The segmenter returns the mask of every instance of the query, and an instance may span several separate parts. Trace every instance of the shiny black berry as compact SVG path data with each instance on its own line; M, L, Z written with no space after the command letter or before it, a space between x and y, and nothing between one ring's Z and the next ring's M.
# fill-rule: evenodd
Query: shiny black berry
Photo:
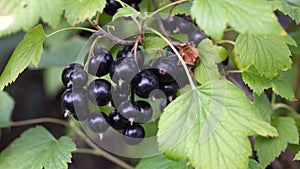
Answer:
M171 82L174 81L177 75L177 66L176 57L170 57L164 56L159 58L153 63L154 71L155 75L158 77L159 81L167 83L167 82Z
M118 107L123 101L128 100L129 96L129 89L128 85L121 84L123 85L117 85L113 87L112 88L111 92L112 98L112 103L114 107Z
M99 106L103 106L108 104L111 100L111 84L107 80L101 79L97 79L93 81L92 81L88 87L87 88L88 97L91 102Z
M86 71L82 69L75 69L70 75L70 82L68 83L70 88L71 85L74 88L79 88L83 87L87 84L88 80L88 75Z
M86 91L83 89L77 89L71 90L73 89L69 88L62 94L61 99L61 104L63 108L65 111L65 116L72 114L76 114L77 112L79 113L86 110L88 106L88 100L86 95Z
M138 4L142 2L142 0L124 0L122 1L129 5L134 4Z
M171 34L179 32L178 31L177 29L176 31L177 24L175 18L172 16L168 17L166 20L165 19L163 23L165 30L166 28L167 33Z
M123 102L122 102L118 108L119 113L124 117L126 118L131 122L133 122L137 120L135 119L139 119L140 113L140 108L138 107L136 102L132 100L127 100Z
M139 124L135 124L131 125L126 125L128 126L124 129L123 133L124 137L123 136L125 143L126 143L130 145L136 145L142 142L145 136L145 131L143 127Z
M123 56L123 58L119 58L115 60L112 64L110 68L110 77L112 80L114 82L119 85L123 84L121 83L129 84L134 76L137 74L139 69L138 66L133 57L128 57L124 58Z
M137 101L136 103L140 110L140 114L139 115L137 120L136 118L136 122L143 123L145 123L149 121L150 120L151 120L153 113L153 112L152 108L150 104L144 101Z
M75 69L76 70L83 69L83 66L77 63L73 63L64 68L63 73L62 71L61 79L63 83L66 87L70 87L71 86L70 81L71 83L71 76L70 78L72 71L73 73Z
M91 54L89 63L88 68L88 72L93 75L99 77L103 76L109 73L109 69L113 61L113 58L110 52L107 50L103 48L95 48Z
M118 9L122 7L120 3L119 3L114 0L106 0L106 4L104 10L104 12L108 14L109 15L114 15L117 11Z
M109 123L113 128L117 130L122 129L124 129L129 123L129 121L120 114L117 109L112 110L109 114L108 119L109 119Z
M159 88L159 81L155 74L151 71L147 69L138 73L134 78L131 83L133 92L137 95L142 98L148 98L151 91Z
M167 98L172 97L173 99L177 96L176 95L178 88L178 86L176 82L174 81L175 82L167 83L160 83L160 87L159 87L165 94Z
M119 50L117 54L117 58L130 57L134 57L134 55L133 46L125 46L123 47ZM137 65L138 63L139 68L143 68L142 67L144 63L144 54L139 47L137 47L136 60Z
M94 112L92 112L88 118L87 121L88 126L91 131L98 134L100 133L104 133L109 127L109 125L107 121L107 117L108 118L106 114L102 112L96 111Z
M197 47L198 45L203 39L207 38L207 37L204 32L201 31L197 29L195 30L194 30L188 33L188 40L189 42L193 42Z

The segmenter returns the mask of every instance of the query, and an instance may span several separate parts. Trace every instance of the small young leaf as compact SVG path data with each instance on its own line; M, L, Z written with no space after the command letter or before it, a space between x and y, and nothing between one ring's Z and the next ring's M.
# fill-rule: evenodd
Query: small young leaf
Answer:
M289 15L293 20L295 20L296 23L299 23L300 21L300 7L298 6L295 5L297 4L290 3L286 0L275 0L271 1L266 1L270 3L273 9L273 10L277 10L277 9L284 13L285 14Z
M277 157L278 157L283 150L287 147L288 143L294 144L298 144L299 142L299 137L298 130L293 119L289 117L279 117L274 119L273 118L272 124L275 128L276 127L279 134L279 136L275 138L268 138L262 137L260 136L256 137L254 146L256 151L257 151L258 159L262 167L264 168L269 164Z
M38 126L25 131L21 136L21 137L12 142L10 146L5 149L0 155L0 168L11 169L26 169L30 168L39 169L43 168L48 169L67 169L67 163L71 163L71 152L76 150L76 146L69 137L64 136L56 140L44 127Z
M143 45L146 50L156 50L164 48L164 47L168 45L167 44L162 38L155 36L146 36L144 40L144 44Z
M167 158L163 155L159 155L153 157L142 159L136 167L135 169L193 169L193 167L185 165L187 164L187 161L174 161Z
M262 168L258 162L256 160L250 159L249 162L249 169L262 169Z
M123 7L118 9L117 13L113 16L112 21L121 17L127 17L131 16L135 18L136 17L141 14L139 13L141 12L136 11L134 8L127 6L129 7Z
M292 99L296 97L295 96L292 88L287 81L279 76L279 75L273 78L274 79L269 79L263 76L262 76L258 73L257 72L253 66L251 66L248 70L242 73L242 78L245 83L257 94L260 95L264 90L272 87L273 91L277 94L289 100L294 100Z
M11 118L11 114L13 110L14 106L14 99L5 92L1 91L0 94L0 128L7 127L10 125Z
M268 78L272 78L277 76L278 72L282 70L289 69L292 62L289 56L291 56L291 53L287 44L287 38L279 36L271 35L261 35L248 33L244 33L239 35L236 41L236 52L239 56L239 61L242 69L246 70L251 66L249 65L254 65L258 73Z
M37 24L40 18L54 28L56 28L61 18L63 12L62 1L60 0L43 1L37 0L20 0L16 1L8 0L2 0L0 4L0 10L1 8L0 15L0 37L14 33L21 30L21 29L26 30L30 29L32 27ZM1 21L2 16L5 20L3 25L1 25L2 19Z
M220 63L221 61L221 59L219 55L219 52L216 47L215 48L211 40L207 39L204 39L203 42L202 40L198 46L198 49L200 58L200 62L199 64L194 70L195 79L200 83L202 84L208 81L216 80L220 79L220 74L218 70L218 67L216 63Z
M277 136L277 131L260 117L255 106L249 100L241 89L229 82L220 80L217 80L206 83L194 90L185 93L177 98L166 107L159 121L158 140L160 150L169 158L176 160L189 160L194 167L203 168L222 168L226 169L239 168L248 168L249 162L248 158L252 153L251 146L247 136L253 135L272 136Z
M103 13L102 12L106 4L106 0L65 0L64 3L65 13L65 17L66 17L68 22L72 25L74 25L84 21L88 17L92 18L96 13L97 12Z
M190 2L184 2L186 3L182 3L177 5L172 9L171 14L172 15L183 14L187 15L191 15L191 9L192 3Z
M207 0L194 0L192 5L191 12L192 16L196 19L197 24L203 29L205 33L215 39L222 39L224 30L227 23L241 33L247 31L252 33L267 34L273 34L278 35L283 32L283 30L278 22L269 5L265 2L261 0L213 0L215 1Z
M26 33L24 38L17 46L2 73L0 77L0 92L6 86L16 80L16 79L21 72L23 72L26 67L32 62L34 66L38 66L41 56L43 49L43 42L46 38L42 25L38 25Z

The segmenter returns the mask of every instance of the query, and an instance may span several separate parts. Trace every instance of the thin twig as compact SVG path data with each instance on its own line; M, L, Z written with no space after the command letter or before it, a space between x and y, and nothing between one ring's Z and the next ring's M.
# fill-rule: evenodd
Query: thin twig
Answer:
M161 18L158 14L155 15L157 22L157 23L163 35L170 41L172 40L170 39L169 36L166 31ZM157 10L157 5L155 1L156 0L151 0L154 10Z
M299 60L300 56L300 55L298 55L297 60L296 64L297 62L296 68L297 66L296 70L297 69L296 75L296 79L294 83L294 89L295 97L297 98L299 94L300 86L300 58ZM291 102L291 106L296 110L299 104L299 102L297 101L295 102Z
M42 123L53 123L62 125L67 127L71 127L70 126L66 121L58 119L52 118L35 118L37 119L32 119L20 121L15 121L10 123L10 126L14 127L19 126L29 125L33 124Z

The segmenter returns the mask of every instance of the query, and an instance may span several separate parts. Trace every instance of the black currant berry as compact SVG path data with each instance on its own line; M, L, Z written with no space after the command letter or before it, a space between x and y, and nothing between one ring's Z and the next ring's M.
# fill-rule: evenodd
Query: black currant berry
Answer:
M177 62L175 62L176 58L177 57L170 57L164 56L159 58L153 63L154 71L155 74L158 78L160 82L165 82L165 83L174 81L177 74Z
M96 48L94 49L93 50L93 54L92 52L88 67L88 72L93 75L99 77L103 76L109 73L109 69L113 61L113 58L110 52L107 50L103 48Z
M68 84L72 85L73 88L79 88L83 87L87 84L88 80L88 75L86 71L82 69L75 69L70 75L70 82Z
M176 31L177 24L175 18L172 16L168 17L166 20L165 19L163 23L165 30L166 28L167 33L172 34L172 33L176 33L177 29Z
M107 116L105 113L97 111L93 112L92 112L88 118L87 121L88 126L91 131L98 134L100 133L104 133L109 127L109 124L107 122L108 117Z
M93 81L92 81L88 87L87 88L88 97L91 102L99 106L103 106L108 104L111 100L111 84L107 80L101 79L97 79Z
M135 121L137 120L135 119L139 119L140 113L140 108L138 107L136 102L132 100L127 100L123 102L122 102L118 108L119 113L124 117L128 119L131 123Z
M125 46L123 47L119 50L117 54L117 58L131 57L135 57L134 56L133 46ZM144 63L144 54L139 47L137 47L136 60L137 65L138 63L139 68L143 68L142 67Z
M117 85L113 87L112 88L111 92L112 96L112 102L113 106L118 107L123 101L128 100L129 96L129 89L128 85L126 85L122 84L121 86Z
M149 121L150 120L151 120L153 113L153 112L152 108L150 104L144 101L137 101L136 103L140 110L140 115L138 116L139 118L135 121L141 123L145 123Z
M149 68L138 73L133 79L131 83L133 92L137 95L142 98L148 98L151 91L159 88L159 81L155 74L151 71L150 72Z
M138 66L135 61L133 57L127 57L125 58L119 58L115 60L112 64L110 68L110 77L112 80L114 82L119 85L123 84L121 83L129 84L132 79L138 72Z
M189 42L193 42L197 47L198 45L203 39L207 38L207 37L204 32L201 31L197 29L195 30L194 30L188 33L188 40Z
M162 99L161 103L160 104L160 111L163 112L165 108L170 102L168 99Z
M84 69L83 68L83 66L77 63L73 63L64 68L63 72L62 73L61 78L63 83L66 87L70 87L71 85L70 83L71 81L70 77L72 72L74 72L74 70Z
M61 104L63 108L65 111L65 116L72 114L76 114L77 111L79 113L86 110L88 106L88 100L86 95L86 91L83 89L77 89L71 90L73 89L69 88L62 94L61 99Z
M106 4L104 10L104 12L108 14L109 15L114 15L117 11L118 9L122 7L120 3L119 3L114 0L106 0Z
M145 136L145 131L143 127L141 125L137 124L132 124L134 125L126 125L128 126L124 129L123 133L124 137L123 136L125 143L126 143L130 145L136 145L143 141L143 140Z
M185 15L177 15L175 16L179 17L183 19L178 19L177 21L177 25L179 30L181 33L185 33L185 34L190 32L192 29L192 25L191 21L192 22L191 18Z
M113 128L117 130L122 129L124 129L129 123L129 121L120 114L117 109L115 109L111 111L108 117L109 121L109 123Z
M167 98L173 97L170 99L174 99L176 96L176 95L178 88L178 86L175 80L174 82L168 83L160 83L160 87L159 87L165 94Z

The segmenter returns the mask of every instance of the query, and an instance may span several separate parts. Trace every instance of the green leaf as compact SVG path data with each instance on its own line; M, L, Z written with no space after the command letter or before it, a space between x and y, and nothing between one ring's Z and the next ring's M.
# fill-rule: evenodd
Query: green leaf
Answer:
M258 162L256 160L250 159L249 162L249 169L262 169L262 168Z
M226 169L239 168L244 169L248 168L249 156L252 154L251 145L248 139L249 135L277 136L277 131L260 117L254 105L249 100L241 89L227 81L218 80L206 83L194 90L185 93L177 98L166 107L159 121L158 140L160 149L168 158L176 160L189 160L194 167L210 169L221 168Z
M204 39L198 46L198 49L200 58L200 62L194 70L194 75L196 80L201 84L202 84L208 81L216 80L220 79L220 74L218 70L218 67L216 63L220 63L221 61L221 59L219 55L219 49L213 45L212 41L208 39Z
M144 40L144 44L143 45L146 50L156 50L164 48L164 47L168 45L167 44L162 38L155 36L146 36Z
M58 26L59 21L60 21L63 10L62 6L62 1L60 0L43 1L37 0L3 0L0 4L0 37L14 33L21 30L21 29L26 30L30 29L32 27L37 24L40 18L54 28Z
M67 169L67 163L71 163L71 152L76 150L76 146L69 137L64 136L56 140L44 127L38 126L25 131L21 136L21 137L12 142L10 146L3 151L0 155L0 168L11 169L26 169L30 168L39 169L45 168L46 169Z
M65 0L64 3L65 13L65 17L66 17L68 22L72 25L74 25L84 21L88 17L92 18L96 13L97 12L103 13L102 12L106 4L106 0Z
M12 111L13 111L15 103L14 104L14 100L8 93L1 91L0 94L0 128L7 127L10 125Z
M187 15L191 15L191 11L192 3L190 2L185 2L180 4L179 4L174 7L171 12L171 15L183 14Z
M219 63L225 60L226 60L226 59L228 56L228 52L224 47L220 46L214 46L217 51L219 55L219 58L221 59L217 60L218 62Z
M294 144L298 144L299 142L299 137L298 130L293 119L288 117L279 117L274 119L273 118L272 124L275 128L276 127L279 134L279 136L275 138L268 138L262 137L260 136L256 137L254 146L256 151L257 151L258 159L262 167L264 168L269 164L277 157L279 156L282 151L286 149L288 143Z
M146 158L142 159L139 163L135 168L136 169L192 169L192 167L190 166L186 166L187 162L185 161L174 161L167 158L163 155L159 155L154 157Z
M192 16L196 19L197 24L203 29L206 34L217 40L222 39L224 30L227 24L234 28L241 33L248 31L252 33L265 34L273 34L277 35L282 34L283 30L278 22L276 17L273 13L269 5L265 2L261 0L213 0L195 0L192 5L191 12Z
M118 9L116 14L113 16L112 21L114 21L116 19L123 17L127 17L131 16L135 18L139 15L140 15L140 12L137 11L133 8L129 6L125 7L123 7Z
M249 33L244 33L239 35L236 41L236 52L239 56L239 62L242 69L247 70L252 64L257 69L258 73L268 78L272 78L276 76L279 71L289 69L292 62L289 56L291 56L291 53L286 43L287 39L283 37L272 35L256 35Z
M260 95L264 90L272 87L273 91L277 94L289 100L293 100L295 97L294 93L292 88L287 81L280 76L279 75L273 78L274 79L269 79L260 75L253 67L250 67L248 70L242 73L242 78L245 83L257 94Z
M299 21L300 23L300 7L295 4L291 3L286 0L274 0L272 1L268 1L272 6L273 10L277 10L277 9L284 13L284 14L288 15L294 20L298 23Z
M293 160L295 160L299 161L300 159L300 150L295 156Z
M255 94L254 97L254 104L258 110L258 111L261 116L266 122L271 123L271 116L273 112L273 110L270 102L265 93L263 93L259 96Z
M4 87L16 80L16 79L23 70L32 62L34 66L38 66L43 49L43 42L46 38L42 25L38 25L26 33L24 38L17 46L2 73L0 77L0 90L3 90Z

